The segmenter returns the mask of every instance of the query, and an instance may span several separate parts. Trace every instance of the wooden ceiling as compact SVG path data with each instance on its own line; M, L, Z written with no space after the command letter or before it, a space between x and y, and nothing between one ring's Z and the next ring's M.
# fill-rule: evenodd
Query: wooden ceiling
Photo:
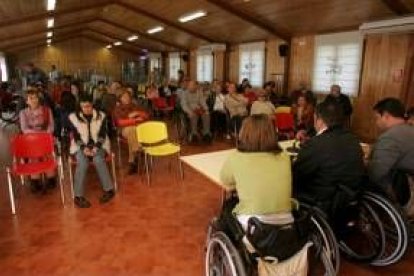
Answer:
M287 40L296 35L323 33L356 29L364 22L414 14L414 0L248 0L97 0L57 0L56 11L46 12L46 0L0 0L0 51L12 53L31 46L46 44L47 18L55 18L54 40L71 39L76 36L89 37L103 44L119 40L124 42L122 46L124 50L139 51L146 49L153 51L185 51L209 43L219 43L234 44L251 41L264 40L274 37L278 37ZM178 22L179 16L203 9L209 15L194 21L183 23ZM148 35L147 30L156 26L163 26L165 31ZM133 34L139 35L139 39L129 43L126 38Z

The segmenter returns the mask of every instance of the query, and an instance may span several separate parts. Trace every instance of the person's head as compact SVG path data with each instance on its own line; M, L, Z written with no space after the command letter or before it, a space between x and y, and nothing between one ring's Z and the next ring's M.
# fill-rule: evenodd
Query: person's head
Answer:
M102 80L100 80L99 82L98 80L97 86L100 88L104 88L105 84L106 83Z
M272 91L272 86L270 82L268 82L263 85L263 89L269 93L273 92Z
M43 82L39 81L35 83L35 86L40 94L42 92L45 90L45 84L44 86Z
M297 98L297 106L300 107L305 107L307 103L306 96L302 94Z
M330 93L334 96L339 96L341 92L341 87L339 85L335 84L331 86Z
M118 81L113 81L110 86L110 92L114 94L116 94L118 89L122 87L121 83Z
M242 87L243 86L249 85L249 80L246 78L244 78L241 83Z
M79 100L80 111L85 115L92 115L93 113L93 102L92 98L88 95L83 95Z
M192 80L191 79L188 83L187 88L189 92L194 93L197 91L197 85L196 81Z
M375 104L373 108L375 112L376 124L378 128L382 131L386 130L397 124L400 124L404 122L405 108L401 101L395 98L386 98Z
M39 94L38 90L34 88L31 88L26 91L26 102L28 106L32 109L34 109L41 105L40 104Z
M329 128L343 125L345 118L343 114L343 110L339 104L335 102L322 102L316 106L314 117L314 126L317 132L318 132L325 128Z
M407 114L407 123L410 125L414 126L414 107L412 107L408 109Z
M228 93L231 94L236 94L237 92L237 88L235 84L235 83L230 82L228 85Z
M132 97L130 93L127 89L122 89L119 91L121 91L119 96L119 100L121 104L126 105L130 104L132 101Z
M244 119L239 135L238 150L244 152L274 152L278 153L282 151L278 143L277 134L274 126L271 120L267 115L263 114L259 114L257 115L252 115Z
M22 66L22 69L26 72L32 72L34 68L34 64L31 62L29 62L25 64Z
M267 90L261 89L257 92L258 100L261 101L266 101L268 97L269 93Z
M71 83L70 88L72 94L76 96L79 94L79 88L77 84L75 83Z

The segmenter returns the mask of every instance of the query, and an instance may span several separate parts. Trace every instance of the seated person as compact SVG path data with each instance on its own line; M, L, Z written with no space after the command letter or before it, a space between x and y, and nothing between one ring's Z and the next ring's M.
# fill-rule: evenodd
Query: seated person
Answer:
M225 107L229 112L231 129L236 128L236 132L239 131L243 120L248 114L247 106L248 104L248 99L241 94L237 93L235 84L231 82L228 86L228 93L225 100Z
M181 96L181 107L188 117L190 121L191 132L190 135L190 141L193 141L197 139L198 133L197 129L198 123L198 119L201 117L203 128L202 130L203 138L206 142L211 142L210 123L210 116L206 102L205 98L203 96L202 92L198 90L196 81L189 81L187 88Z
M411 107L407 112L407 123L412 126L414 126L414 107Z
M314 108L312 104L308 102L305 95L299 95L297 100L297 104L292 107L292 112L294 116L295 122L295 127L297 131L301 130L305 130L308 131L312 129L314 125Z
M363 154L362 149L357 138L348 130L343 125L343 117L340 106L335 103L323 102L316 107L314 124L317 134L301 147L293 167L293 174L295 194L299 199L307 198L319 204L317 205L330 216L335 214L337 210L336 206L342 206L341 204L346 202L337 202L335 197L340 195L338 188L344 187L348 190L356 193L360 188L364 172Z
M227 116L224 104L225 100L225 96L223 92L222 86L220 83L216 83L213 87L212 91L208 100L208 104L210 103L209 107L211 114L211 127L213 132L219 132L224 133L228 137L227 120Z
M341 92L341 88L339 85L335 84L331 86L330 93L331 94L327 95L324 101L327 102L334 102L338 104L341 108L344 115L344 119L345 125L349 127L350 123L350 118L353 110L351 102L349 96Z
M52 113L49 107L40 104L40 101L38 91L35 89L29 89L26 93L28 107L20 111L19 115L21 132L25 134L30 133L46 132L47 133L53 134L54 128L54 121ZM31 184L31 188L32 192L39 192L42 188L40 177L40 175L31 175L30 178ZM49 188L54 188L56 185L56 172L57 171L53 170L46 173L47 180L46 187Z
M385 98L377 103L374 107L376 120L376 124L382 133L378 138L372 149L368 162L368 171L371 182L377 184L390 195L393 195L392 189L393 185L393 178L396 172L402 172L409 175L414 175L414 127L405 124L404 115L405 111L404 106L398 99L392 98Z
M136 155L140 148L137 140L136 131L136 124L145 120L149 117L148 113L136 104L132 102L132 97L130 93L125 89L121 89L119 98L120 104L116 106L114 113L114 119L118 122L121 120L126 120L131 121L129 125L121 126L121 130L122 136L127 139L128 145L128 152L129 156L128 160L129 166L129 174L133 174L138 172L138 168L137 157Z
M275 113L275 106L269 101L267 92L264 90L260 90L258 93L258 98L257 100L253 102L250 112L251 115L260 114L265 114L269 116L273 116Z
M80 208L88 208L92 205L84 196L84 189L86 173L88 169L90 161L93 161L103 188L104 192L100 200L101 203L105 203L112 199L115 194L110 175L106 164L105 157L110 151L110 143L108 137L106 118L106 114L93 108L92 98L84 95L80 100L80 111L70 114L69 119L72 125L72 130L74 138L71 142L70 153L75 155L77 164L74 179L74 191L75 195L74 204Z
M277 134L270 119L265 114L248 116L244 121L239 136L240 141L236 152L232 153L225 162L221 170L220 176L223 187L229 191L234 190L238 193L239 202L232 212L236 214L239 221L245 230L249 218L255 216L265 222L274 224L291 222L293 218L290 213L291 209L291 164L289 156L284 154L277 141Z

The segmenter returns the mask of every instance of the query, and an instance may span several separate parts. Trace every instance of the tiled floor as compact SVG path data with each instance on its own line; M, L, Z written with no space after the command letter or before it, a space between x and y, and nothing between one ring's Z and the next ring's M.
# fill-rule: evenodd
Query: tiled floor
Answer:
M69 199L68 179L66 178L66 193L68 201L63 208L57 190L44 195L32 195L27 188L18 186L17 203L17 216L12 216L10 212L4 170L1 171L0 202L0 275L145 275L164 276L168 275L187 276L203 275L205 230L210 219L219 211L221 190L213 183L189 168L185 166L185 180L181 183L174 169L170 173L167 162L157 160L152 186L148 188L143 177L126 175L123 167L119 175L120 189L115 199L106 205L101 205L97 202L101 192L95 174L92 172L88 180L87 196L93 204L92 209L75 209ZM413 254L409 254L402 263L388 268L376 268L344 262L341 271L341 275L414 275ZM208 147L185 147L184 151L188 153L203 152L227 148L229 144L221 142ZM0 137L0 151L3 151L7 141L6 137Z

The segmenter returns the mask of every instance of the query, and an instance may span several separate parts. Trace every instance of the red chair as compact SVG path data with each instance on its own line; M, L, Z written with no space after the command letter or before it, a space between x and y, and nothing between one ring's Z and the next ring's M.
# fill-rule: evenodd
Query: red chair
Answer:
M14 214L16 213L15 206L15 202L12 183L12 175L20 176L23 186L24 184L23 177L35 174L43 174L49 171L57 169L62 203L64 206L64 191L62 182L63 174L62 163L61 156L57 157L55 153L54 143L54 139L52 135L48 133L32 133L28 134L19 134L11 139L11 154L13 159L11 167L6 167L9 193L12 212ZM33 162L27 162L27 160L37 160Z
M275 114L275 125L277 129L280 138L281 137L285 137L288 139L292 139L295 137L294 128L295 127L293 114L289 113L279 113Z

